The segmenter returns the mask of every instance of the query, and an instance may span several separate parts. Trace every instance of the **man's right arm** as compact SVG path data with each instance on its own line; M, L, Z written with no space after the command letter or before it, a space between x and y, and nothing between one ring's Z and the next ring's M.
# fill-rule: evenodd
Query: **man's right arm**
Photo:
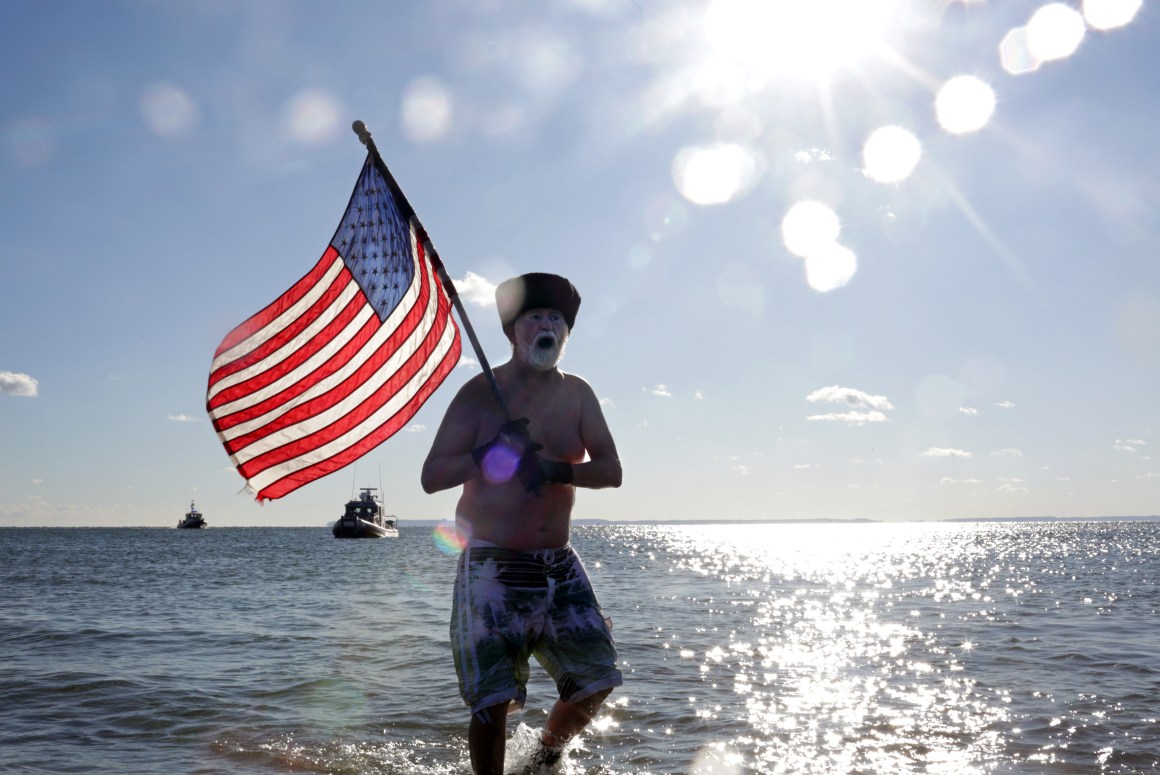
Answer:
M471 454L477 434L478 415L471 410L472 402L470 398L472 387L470 382L464 385L448 407L422 468L421 484L425 492L429 494L461 485L478 474L479 470Z

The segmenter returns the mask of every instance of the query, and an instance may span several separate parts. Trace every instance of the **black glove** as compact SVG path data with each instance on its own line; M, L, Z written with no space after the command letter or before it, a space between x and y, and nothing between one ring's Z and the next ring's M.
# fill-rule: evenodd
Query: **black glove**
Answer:
M528 418L522 418L505 422L491 440L473 449L470 455L488 483L497 484L509 481L516 475L520 458L526 451L542 449L542 446L534 443L527 432Z
M572 463L546 460L536 453L543 445L533 444L520 456L517 474L526 492L538 495L542 486L548 484L571 484L574 477Z
M473 449L471 453L473 460L477 466L481 466L483 460L491 450L498 446L502 445L513 450L518 457L532 443L527 428L529 421L527 417L505 422L491 440Z

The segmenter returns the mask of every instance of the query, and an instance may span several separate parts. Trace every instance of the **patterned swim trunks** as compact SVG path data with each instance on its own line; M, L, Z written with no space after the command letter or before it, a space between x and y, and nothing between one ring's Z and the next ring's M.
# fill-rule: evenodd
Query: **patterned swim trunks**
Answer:
M570 545L559 549L527 551L508 550L482 541L471 541L461 554L458 565L450 631L461 696L474 713L509 700L523 707L529 675L529 656L535 656L555 682L562 700L575 702L622 683L609 623L604 617L582 563Z

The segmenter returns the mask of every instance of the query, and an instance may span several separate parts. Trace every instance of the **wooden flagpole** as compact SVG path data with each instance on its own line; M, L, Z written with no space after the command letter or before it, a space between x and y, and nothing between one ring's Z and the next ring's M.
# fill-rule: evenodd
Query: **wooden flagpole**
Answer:
M488 362L460 299L457 291L429 237L410 204L380 155L369 131L361 120L355 120L352 125L352 129L371 155L376 166L390 187L405 216L411 220L418 233L427 256L431 261L456 310L494 395L506 420L511 418L493 372Z

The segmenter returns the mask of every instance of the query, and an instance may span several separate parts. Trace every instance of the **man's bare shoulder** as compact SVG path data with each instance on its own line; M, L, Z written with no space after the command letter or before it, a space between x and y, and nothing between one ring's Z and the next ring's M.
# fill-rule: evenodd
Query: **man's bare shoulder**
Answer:
M466 381L460 388L456 395L456 399L473 400L481 396L490 396L491 392L490 383L483 374L477 374Z
M564 383L567 389L579 395L594 395L594 391L590 384L583 378L575 374L565 372L561 372L564 379Z

